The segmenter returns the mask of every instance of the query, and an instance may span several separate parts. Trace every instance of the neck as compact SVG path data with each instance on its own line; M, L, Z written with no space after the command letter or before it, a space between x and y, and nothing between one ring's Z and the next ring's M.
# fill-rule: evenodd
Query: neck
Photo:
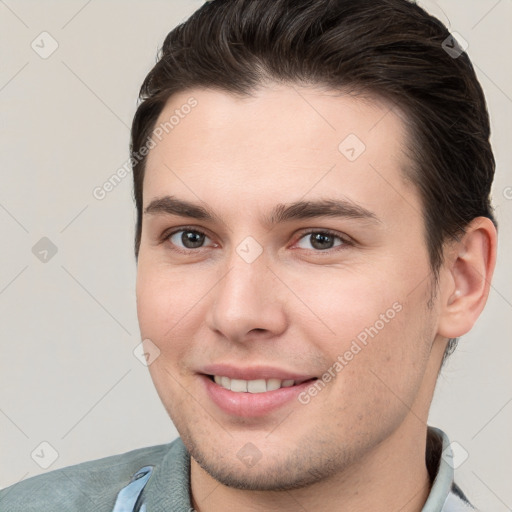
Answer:
M426 437L426 425L421 423L416 416L410 414L394 433L342 473L303 488L286 491L250 491L231 488L217 482L192 459L191 464L191 486L193 507L197 512L266 511L327 510L343 512L353 512L366 509L394 512L420 512L430 492L430 480L425 461Z

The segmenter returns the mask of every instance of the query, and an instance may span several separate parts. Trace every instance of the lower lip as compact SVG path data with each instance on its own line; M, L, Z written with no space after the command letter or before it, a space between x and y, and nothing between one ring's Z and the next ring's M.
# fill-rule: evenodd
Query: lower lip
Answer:
M200 378L203 382L206 388L207 393L213 402L223 411L231 415L241 417L256 417L265 415L277 409L294 400L297 400L298 395L312 384L313 380L309 380L300 384L262 393L234 392L223 387L217 384L205 375L200 375Z

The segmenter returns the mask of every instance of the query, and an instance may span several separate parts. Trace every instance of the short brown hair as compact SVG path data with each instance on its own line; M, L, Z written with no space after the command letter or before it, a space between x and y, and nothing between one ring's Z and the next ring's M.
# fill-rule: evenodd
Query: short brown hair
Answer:
M392 101L405 113L409 131L408 152L414 164L405 176L418 187L422 199L426 244L435 281L443 258L443 245L446 240L456 238L474 217L484 216L496 223L490 201L490 191L495 169L495 163L489 140L490 126L484 95L468 56L459 46L442 23L408 0L214 0L206 3L167 35L155 66L146 77L140 91L140 102L132 124L131 153L133 159L152 134L157 119L172 94L196 87L214 88L245 97L265 83L277 83L322 86L334 90L368 94ZM146 158L133 160L134 194L137 210L135 254L138 258L142 226L142 194ZM451 340L447 351L453 351L456 342Z

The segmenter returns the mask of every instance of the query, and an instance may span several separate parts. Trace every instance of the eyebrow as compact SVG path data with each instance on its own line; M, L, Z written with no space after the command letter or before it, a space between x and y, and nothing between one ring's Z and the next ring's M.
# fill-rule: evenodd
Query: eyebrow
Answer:
M263 217L263 222L267 227L293 220L308 219L320 217L349 218L377 223L381 222L375 213L348 199L322 199L309 201L299 201L286 204L277 204L268 216ZM153 215L171 215L187 217L205 221L223 223L219 217L208 207L197 204L171 196L165 196L152 200L144 210L144 214Z

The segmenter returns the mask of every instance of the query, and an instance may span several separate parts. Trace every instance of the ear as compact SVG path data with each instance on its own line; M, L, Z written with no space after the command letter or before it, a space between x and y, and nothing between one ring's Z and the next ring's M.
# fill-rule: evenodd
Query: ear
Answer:
M468 226L460 240L454 242L446 258L440 284L441 292L440 314L438 328L438 334L447 338L456 338L465 334L471 329L485 306L488 297L496 260L497 234L495 226L490 219L483 217L476 217Z

